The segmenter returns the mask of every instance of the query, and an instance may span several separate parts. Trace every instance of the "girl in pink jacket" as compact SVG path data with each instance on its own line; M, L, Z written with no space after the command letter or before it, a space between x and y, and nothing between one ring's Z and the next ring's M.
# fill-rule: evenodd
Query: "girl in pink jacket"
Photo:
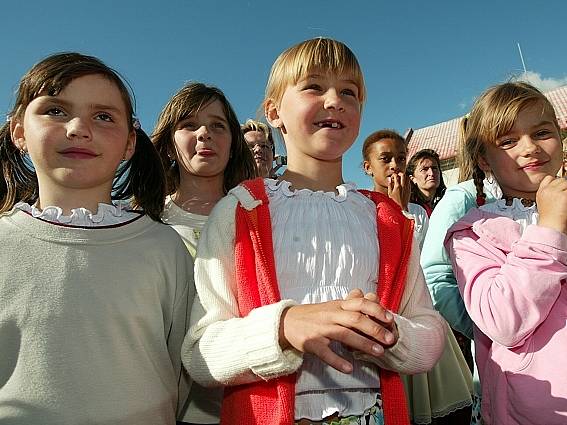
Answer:
M562 146L559 127L552 105L542 93L527 83L506 83L488 89L475 103L469 117L465 119L461 167L473 169L480 208L472 210L449 230L445 242L465 305L475 325L476 358L482 385L482 415L486 424L567 424L567 368L565 363L567 343L567 290L564 285L567 275L567 180L555 177L562 164ZM496 180L502 190L504 198L483 206L482 182L485 177Z

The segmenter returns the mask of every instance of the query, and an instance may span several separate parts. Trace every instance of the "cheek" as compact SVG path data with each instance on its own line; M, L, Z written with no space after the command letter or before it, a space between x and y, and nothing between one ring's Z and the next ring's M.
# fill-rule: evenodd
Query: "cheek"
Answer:
M232 140L231 135L222 135L224 136L218 138L217 152L220 154L225 161L225 166L228 161L230 156L230 155Z
M195 153L196 142L196 138L190 132L182 131L177 130L174 134L174 144L180 154L186 156L192 157Z

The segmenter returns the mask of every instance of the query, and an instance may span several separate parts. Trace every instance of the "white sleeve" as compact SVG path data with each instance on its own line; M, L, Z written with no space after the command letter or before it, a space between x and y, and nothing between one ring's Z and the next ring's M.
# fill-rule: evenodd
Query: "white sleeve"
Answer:
M195 264L195 281L197 293L191 314L190 327L182 348L182 356L184 364L195 381L205 386L230 385L243 384L260 380L267 380L295 372L302 364L302 355L295 349L281 350L279 343L279 324L281 315L284 309L296 304L291 300L283 300L277 303L255 309L245 317L240 317L236 296L236 273L234 263L235 225L235 211L238 200L230 193L215 206L202 233L198 246Z
M428 371L436 364L443 351L446 338L447 326L445 321L433 307L431 299L424 280L423 273L419 264L419 250L413 248L408 265L405 290L400 305L399 314L394 314L399 336L397 343L392 347L386 349L384 355L376 357L356 352L357 357L363 360L372 362L381 367L404 374L414 374Z

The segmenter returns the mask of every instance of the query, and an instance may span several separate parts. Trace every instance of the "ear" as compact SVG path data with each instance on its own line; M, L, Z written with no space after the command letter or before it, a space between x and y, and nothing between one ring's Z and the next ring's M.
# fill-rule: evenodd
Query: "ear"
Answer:
M265 116L268 122L272 127L281 129L283 133L285 128L282 120L279 115L278 111L278 107L273 99L268 99L265 103L265 109L264 107Z
M365 160L363 162L363 168L366 174L370 176L374 175L372 174L371 165L369 161Z
M132 129L129 134L128 137L127 143L124 154L124 160L130 160L132 157L135 151L136 143L136 133L134 129Z
M410 181L415 184L416 184L415 177L413 175L409 175Z
M23 151L27 151L27 144L25 139L24 128L23 124L19 120L14 118L10 120L10 134L12 142L18 150Z
M481 156L478 157L477 163L481 170L485 172L491 171L491 168L488 162L485 157L481 155Z

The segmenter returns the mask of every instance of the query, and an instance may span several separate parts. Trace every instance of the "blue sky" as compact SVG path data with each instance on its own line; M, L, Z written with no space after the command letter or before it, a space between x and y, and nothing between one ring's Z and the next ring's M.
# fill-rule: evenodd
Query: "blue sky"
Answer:
M69 0L50 1L29 0L24 2L3 2L0 34L4 44L0 74L0 111L5 114L13 104L13 93L21 76L38 60L51 53L62 51L76 51L97 56L125 76L135 91L138 114L146 131L150 133L163 104L186 82L192 80L216 85L224 91L235 108L241 121L254 116L261 101L270 66L281 51L298 41L322 35L346 42L357 55L364 71L369 94L359 138L345 157L345 178L367 188L369 182L360 169L362 142L367 135L380 128L393 128L403 133L408 127L419 128L459 116L467 112L476 96L486 87L522 73L522 66L517 47L520 43L532 81L546 89L567 83L567 0L530 1L526 0L428 1L289 0L264 2L258 1L173 0L169 1Z

